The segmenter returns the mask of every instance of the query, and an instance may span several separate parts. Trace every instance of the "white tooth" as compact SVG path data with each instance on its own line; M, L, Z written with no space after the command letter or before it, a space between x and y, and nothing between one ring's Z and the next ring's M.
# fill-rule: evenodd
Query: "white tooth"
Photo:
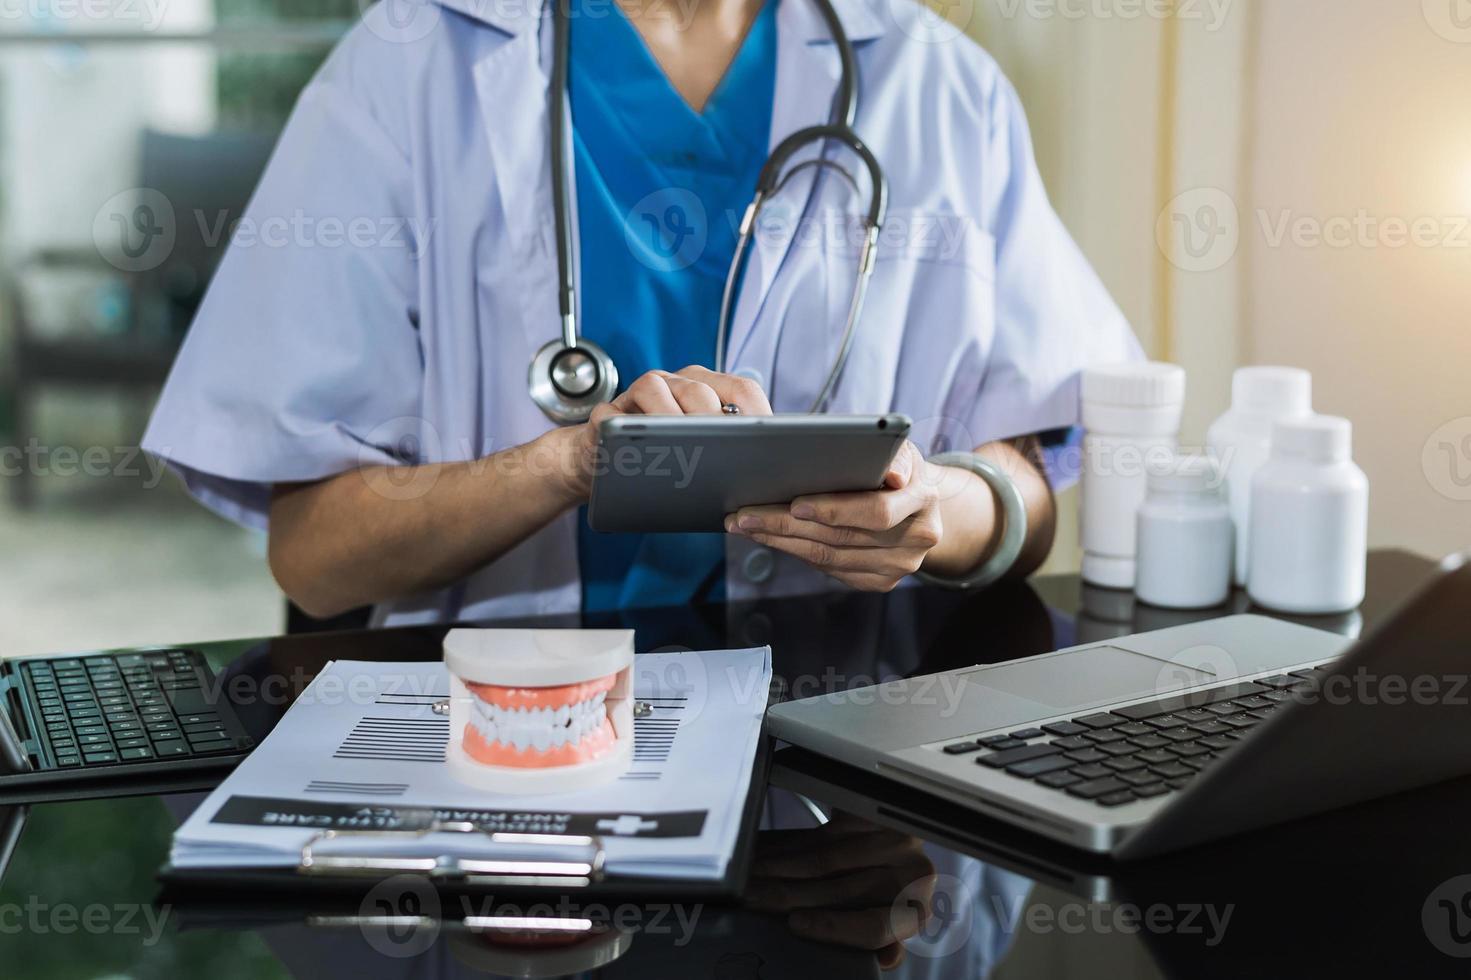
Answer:
M544 727L538 727L535 731L532 737L532 746L539 751L544 751L549 747L551 740L551 729Z
M566 727L571 715L571 710L566 704L557 709L554 720L554 724L561 729Z
M606 692L600 692L595 695L593 702L595 706L600 706L605 702L606 696Z
M520 750L524 749L529 743L528 731L522 726L516 726L512 731L512 743L515 749Z

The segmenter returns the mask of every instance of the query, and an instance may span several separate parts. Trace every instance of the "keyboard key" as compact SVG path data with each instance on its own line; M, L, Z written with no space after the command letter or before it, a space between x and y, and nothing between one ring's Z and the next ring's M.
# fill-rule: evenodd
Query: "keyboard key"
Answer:
M1156 730L1160 731L1172 729L1184 726L1185 722L1177 716L1171 714L1167 714L1152 718L1147 720L1147 724Z
M1101 805L1110 807L1122 805L1134 801L1136 798L1132 791L1126 789L1115 793L1111 793L1097 798L1095 802Z
M1222 720L1225 724L1235 729L1244 729L1253 727L1261 720L1246 714L1238 714L1225 717Z
M1033 727L1011 732L1010 737L1017 740L1026 741L1042 737L1044 733L1040 728ZM184 723L188 724L187 719Z
M1215 704L1208 706L1205 710L1219 717L1229 716L1238 713L1238 709L1233 705L1229 703Z
M214 713L196 713L180 716L179 720L183 725L187 726L219 722L220 720L218 715ZM1009 737L1020 737L1014 734Z
M1167 785L1174 789L1184 789L1194 775L1192 771L1189 776L1167 779L1166 781Z
M214 722L190 725L186 721L184 724L184 731L186 735L195 735L206 734L212 732L223 732L225 727L222 722Z
M1194 774L1194 769L1175 761L1151 766L1149 770L1158 776L1166 779L1188 777Z
M1064 751L1088 749L1093 747L1094 743L1083 737L1074 735L1054 739L1051 744Z
M136 748L124 749L120 751L119 756L123 761L134 761L154 758L154 754L151 749L144 747L138 747Z
M1198 737L1198 733L1188 728L1178 728L1160 732L1161 737L1165 738L1173 742L1183 742L1192 741Z
M1007 767L1006 771L1010 774L1024 778L1029 778L1068 769L1074 764L1063 756L1054 755L1017 763Z
M986 747L996 751L1002 751L1014 749L1025 746L1025 742L1007 737L999 741L994 742Z
M1095 764L1076 765L1069 771L1083 779L1091 780L1113 776L1113 771L1100 764Z
M1128 791L1128 785L1115 777L1110 776L1074 784L1065 789L1071 795L1086 799L1095 799L1110 794Z
M1135 757L1148 764L1160 764L1173 763L1179 758L1172 753L1162 749L1151 749L1136 753Z
M1283 674L1279 674L1268 677L1255 679L1254 683L1267 687L1280 690L1285 689L1289 689L1297 685L1300 679Z
M99 725L88 725L86 726L80 726L75 729L75 733L80 736L95 735L107 735L107 727Z
M66 768L78 766L82 764L82 757L76 754L66 754L64 755L58 755L56 759L57 765Z
M1192 758L1182 759L1181 764L1198 771L1205 768L1209 764L1213 757L1209 756L1200 756Z
M1113 713L1099 713L1072 719L1074 722L1087 728L1097 730L1110 728L1124 722L1126 718Z
M114 751L109 751L85 752L84 755L85 764L90 765L109 764L117 762L117 755Z
M1192 724L1209 721L1215 717L1209 712L1199 708L1188 708L1174 712L1175 716L1188 724Z
M1046 756L1060 754L1060 750L1049 744L1043 743L1035 745L1027 745L1003 751L994 752L980 758L977 762L992 768L1004 768L1016 763Z
M1012 740L1008 734L999 734L986 737L979 740L980 745L990 748L996 744Z
M1060 721L1047 724L1042 726L1043 731L1054 736L1072 736L1080 734L1088 730L1086 726L1067 721Z
M1143 736L1151 733L1154 730L1149 726L1139 722L1128 722L1118 726L1114 730L1127 736Z
M1187 758L1209 754L1209 749L1196 743L1188 742L1171 746L1167 751L1171 751L1178 756Z
M976 742L963 742L950 745L944 746L943 751L949 755L957 755L975 752L980 750L981 746Z
M190 748L196 753L203 754L234 750L234 743L229 739L217 739L197 741L190 739Z
M142 727L137 721L119 721L117 722L112 722L109 726L115 734L130 733L141 733Z
M1133 786L1133 790L1136 795L1141 798L1151 798L1163 795L1169 792L1169 787L1162 783L1158 782L1154 782L1149 784Z
M1199 739L1196 743L1214 751L1219 751L1229 748L1236 743L1236 739L1220 736L1207 736Z
M1060 789L1081 782L1081 777L1069 772L1055 772L1037 778L1036 782L1049 788Z
M1160 781L1158 777L1144 770L1135 770L1118 773L1118 778L1133 787L1156 784Z
M1143 720L1171 713L1185 708L1202 707L1248 695L1260 693L1267 688L1248 682L1242 682L1221 687L1183 693L1154 701L1113 709L1113 713L1130 720Z
M184 755L189 754L189 749L182 739L172 739L170 740L155 740L153 744L154 751L160 757Z
M1272 702L1260 696L1252 695L1242 698L1234 699L1232 703L1247 711L1259 710L1274 706Z
M1128 743L1138 748L1145 749L1153 749L1162 747L1171 744L1170 740L1163 738L1156 734L1148 734L1128 739Z
M86 735L78 735L77 738L80 744L84 746L91 745L100 745L107 746L111 744L111 740L109 736L105 734L90 734Z
M1218 718L1212 716L1212 720L1205 722L1193 724L1189 727L1194 731L1203 735L1216 735L1225 733L1233 730L1232 726L1227 724Z
M1067 752L1066 757L1077 763L1092 763L1101 762L1111 757L1105 753L1095 748L1090 747Z
M1125 741L1103 745L1099 747L1102 752L1112 757L1129 756L1134 754L1138 749Z
M1146 764L1131 757L1123 757L1111 759L1103 763L1107 767L1117 772L1127 772L1136 771L1144 768Z
M129 749L149 746L149 739L142 737L134 737L130 738L121 738L117 740L116 745L119 750L125 750Z
M1097 744L1107 744L1113 742L1125 740L1125 735L1113 730L1107 729L1089 732L1087 735L1081 736Z

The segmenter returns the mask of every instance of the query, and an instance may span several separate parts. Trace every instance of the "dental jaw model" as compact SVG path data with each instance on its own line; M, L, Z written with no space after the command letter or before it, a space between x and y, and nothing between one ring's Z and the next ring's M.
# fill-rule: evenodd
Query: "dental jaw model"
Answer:
M444 638L445 663L451 675L450 721L451 737L445 758L456 778L469 785L499 793L536 794L571 792L613 780L628 770L633 748L632 674L634 632L626 630L453 629Z

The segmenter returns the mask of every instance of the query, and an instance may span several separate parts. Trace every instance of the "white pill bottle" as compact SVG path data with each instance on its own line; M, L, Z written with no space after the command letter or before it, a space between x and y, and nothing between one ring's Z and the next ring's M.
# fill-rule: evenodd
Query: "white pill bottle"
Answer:
M1250 537L1249 515L1252 478L1269 457L1273 426L1278 420L1305 417L1311 414L1312 380L1309 371L1287 367L1256 366L1238 369L1233 376L1231 407L1209 429L1207 440L1209 451L1215 457L1225 476L1227 498L1235 530L1234 582L1238 585L1246 585Z
M1247 591L1254 603L1271 610L1308 615L1341 614L1359 607L1365 595L1368 516L1368 480L1352 459L1352 426L1346 419L1322 416L1280 421L1274 426L1270 458L1255 474L1252 483Z
M1182 416L1186 382L1184 369L1164 363L1131 363L1087 369L1082 376L1082 417L1085 430L1081 484L1082 579L1094 585L1115 589L1133 589L1136 576L1136 515L1146 496L1150 469L1168 469L1174 459Z
M1148 495L1137 516L1137 580L1135 590L1139 600L1153 606L1172 609L1202 609L1222 605L1230 597L1235 528L1222 489L1218 466L1211 456L1181 456L1168 471L1151 472L1148 478Z

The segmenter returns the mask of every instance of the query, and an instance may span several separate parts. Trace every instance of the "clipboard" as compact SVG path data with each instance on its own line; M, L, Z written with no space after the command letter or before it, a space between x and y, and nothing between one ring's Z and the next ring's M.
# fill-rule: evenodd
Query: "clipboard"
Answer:
M278 906L280 898L357 900L388 879L403 875L419 876L445 897L494 895L512 901L561 896L570 903L609 901L694 901L718 904L735 902L743 892L749 873L773 750L773 740L764 728L757 741L749 785L742 806L736 844L722 878L686 879L608 874L604 866L601 839L594 835L488 834L495 843L538 851L537 857L483 862L478 859L404 854L371 858L330 854L324 845L349 837L395 838L410 842L433 833L486 834L470 824L435 824L411 830L371 831L325 831L309 841L296 868L178 868L166 863L155 876L163 888L158 901L183 901L199 911L211 905L210 894L230 893L229 907L240 908L242 892L262 899L262 909ZM774 676L769 704L783 697L783 683ZM546 860L546 850L557 852L554 860Z

